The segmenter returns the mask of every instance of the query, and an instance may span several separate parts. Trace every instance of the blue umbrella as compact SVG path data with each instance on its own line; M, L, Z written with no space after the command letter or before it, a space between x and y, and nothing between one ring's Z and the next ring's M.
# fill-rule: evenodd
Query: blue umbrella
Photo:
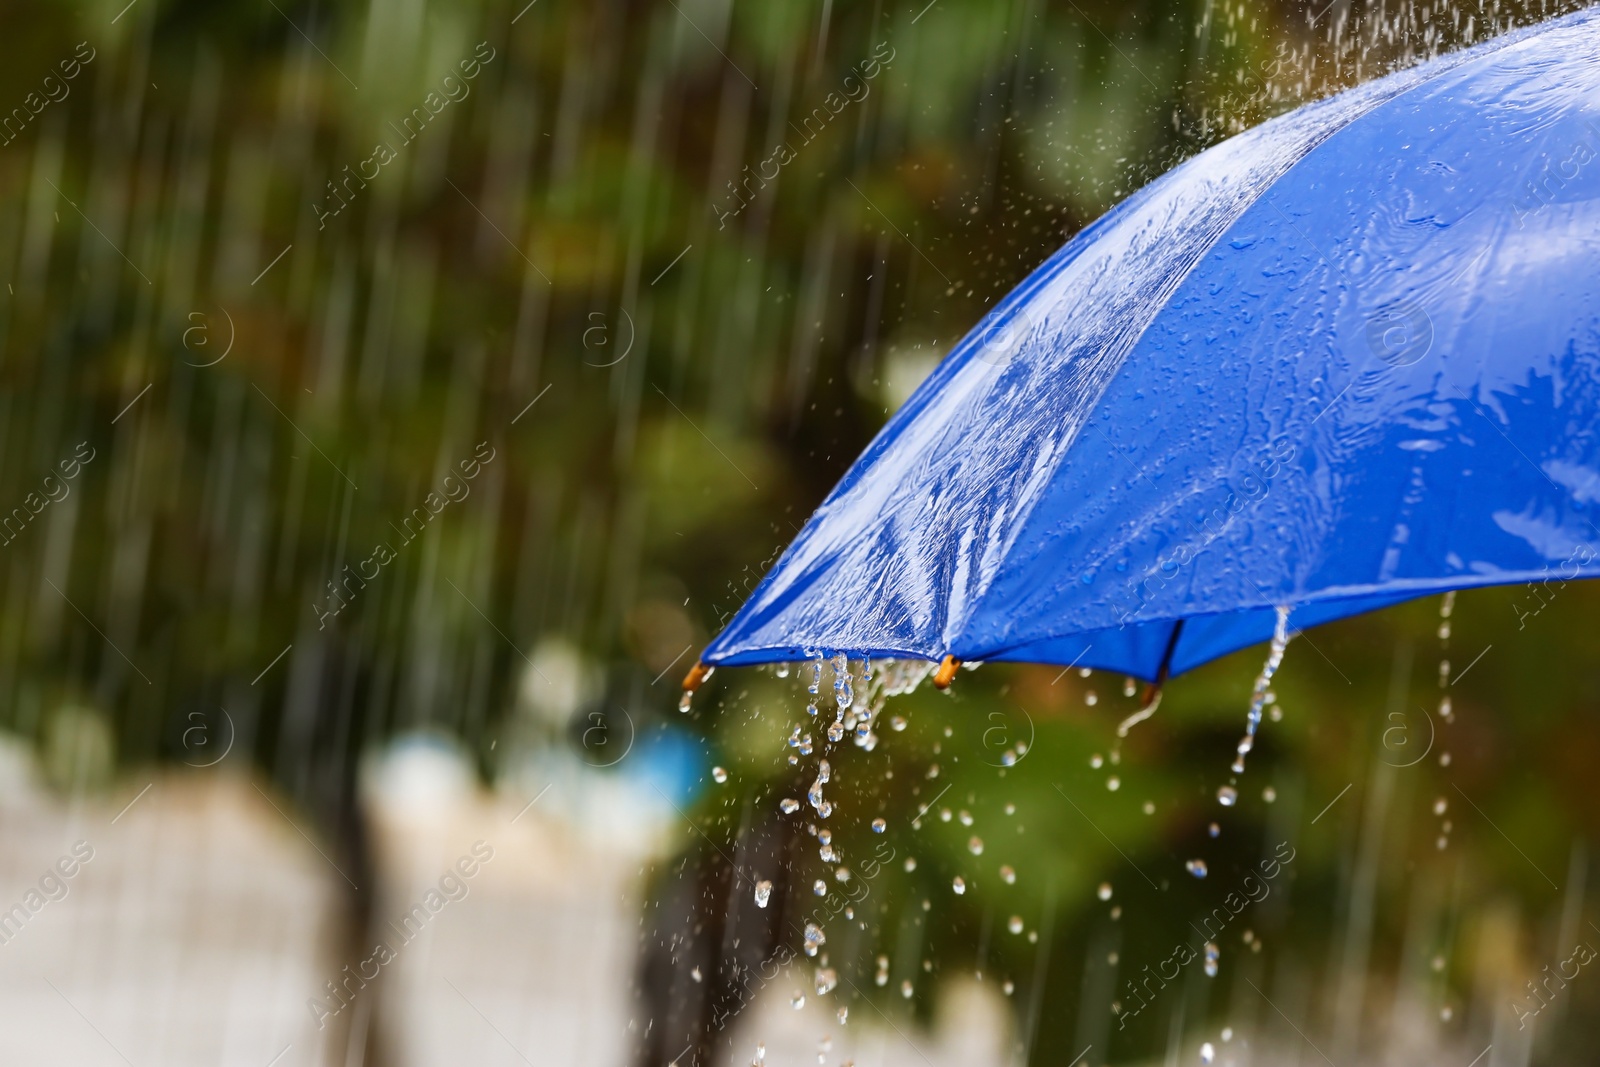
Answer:
M1299 629L1443 590L1600 574L1600 532L1592 518L1600 492L1600 12L1586 11L1496 39L1300 108L1200 154L1129 198L1071 240L980 322L877 435L684 683L690 689L710 667L839 655L939 660L945 685L958 661L1008 660L1091 666L1158 680L1272 636Z

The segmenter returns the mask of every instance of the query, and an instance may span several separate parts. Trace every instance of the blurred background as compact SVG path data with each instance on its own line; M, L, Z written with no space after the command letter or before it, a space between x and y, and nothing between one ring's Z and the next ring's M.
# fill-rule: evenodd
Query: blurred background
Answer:
M676 683L878 427L986 309L1088 221L1183 158L1298 104L1579 5L1211 0L352 1L16 0L0 53L0 962L0 1060L81 1064L628 1064L1578 1063L1600 1061L1588 843L1600 827L1600 666L1591 646L1600 594L1579 584L1481 590L1328 626L1292 641L1238 796L1220 795L1264 649L1222 660L1171 685L1157 716L1119 741L1115 726L1138 702L1125 678L1007 664L962 673L950 695L915 687L916 665L848 664L855 687L884 703L880 732L830 750L829 819L805 803L823 730L804 713L812 680L831 701L834 665L719 672L682 713Z

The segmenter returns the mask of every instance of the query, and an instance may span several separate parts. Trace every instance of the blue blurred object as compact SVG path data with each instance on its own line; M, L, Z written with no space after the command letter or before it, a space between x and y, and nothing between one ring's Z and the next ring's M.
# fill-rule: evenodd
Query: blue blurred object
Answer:
M1298 109L1200 154L1134 195L1075 237L1006 298L952 352L867 448L703 659L707 664L747 664L834 654L1076 663L1151 678L1181 671L1270 637L1281 605L1295 630L1441 590L1600 573L1600 531L1590 519L1600 482L1600 13L1593 9L1491 41Z

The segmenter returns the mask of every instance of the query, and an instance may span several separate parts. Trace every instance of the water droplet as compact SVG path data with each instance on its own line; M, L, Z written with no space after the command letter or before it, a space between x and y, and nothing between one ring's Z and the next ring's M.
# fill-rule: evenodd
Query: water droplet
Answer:
M917 866L916 858L908 856L904 863L904 870L908 873L915 871Z
M751 1063L751 1067L761 1067L764 1063L766 1050L764 1043L758 1043L756 1049L755 1055Z
M952 812L946 808L939 811L939 817L942 822L950 822L952 818Z
M1122 913L1122 909L1120 905L1115 905L1110 912L1110 918L1114 921L1119 920Z
M1098 697L1093 689L1085 691L1085 704L1088 706L1095 706L1098 701Z
M1436 845L1437 849L1442 851L1446 849L1448 845L1448 838L1442 835L1437 838Z
M815 957L821 946L827 942L823 929L814 922L808 922L805 926L803 936L803 945L805 953L808 957Z
M1233 1035L1231 1027L1224 1027L1220 1034L1223 1042L1230 1042Z
M813 888L814 894L819 897L825 896L827 892L826 882L821 879L814 880Z
M1186 868L1194 877L1202 879L1206 877L1208 872L1207 866L1204 860L1200 859L1192 859L1186 862Z
M1090 757L1090 766L1094 769L1100 769L1103 765L1103 759L1101 755L1097 753Z
M791 814L799 810L800 804L798 801L792 798L786 798L780 801L780 810L785 814Z
M692 693L688 691L684 691L681 696L678 707L679 711L685 713L691 709Z
M840 1005L837 1010L837 1017L841 1025L847 1024L849 1009L847 1005Z
M806 1002L806 998L804 994L797 991L791 996L791 1005L796 1011L804 1008Z
M1210 1064L1214 1061L1215 1055L1214 1047L1211 1043L1207 1042L1202 1044L1200 1051L1200 1059L1203 1064Z
M690 975L693 981L700 984L703 980L703 976L700 968L696 965L691 971Z
M884 833L887 826L886 820L880 817L872 820L871 825L871 829L876 833Z
M1219 967L1218 963L1220 952L1216 944L1212 942L1206 942L1204 950L1204 973L1210 977L1215 977L1218 972Z
M1230 807L1235 805L1237 801L1237 791L1232 785L1223 785L1218 789L1217 796L1219 803L1226 807Z
M1442 956L1436 955L1431 962L1431 968L1436 973L1442 972L1445 968L1446 962Z
M1448 807L1447 798L1440 797L1435 800L1433 807L1433 811L1435 815L1443 815L1446 811Z
M966 884L964 880L961 876L956 876L953 880L952 887L954 892L958 895L964 894L966 889Z
M1133 697L1137 691L1137 681L1130 676L1125 678L1123 689L1123 695L1126 697Z
M1271 785L1264 788L1262 796L1264 801L1269 804L1274 803L1277 797L1275 790Z
M1024 921L1020 916L1012 915L1008 922L1008 929L1011 934L1016 935L1020 935L1024 929Z
M1451 756L1449 752L1445 751L1440 754L1439 761L1439 765L1442 767L1448 767L1451 763Z
M1006 815L1014 815L1016 810L1016 805L1013 803L1007 803L1005 806L1004 811Z
M712 776L715 782L719 784L726 783L728 776L727 771L719 766L712 768Z
M904 980L901 985L901 993L904 998L909 999L913 996L914 990L913 983L909 980Z
M999 870L999 874L1002 880L1008 885L1015 884L1016 876L1014 869L1008 865L1002 865Z
M1113 895L1113 888L1110 882L1103 882L1099 885L1097 893L1098 898L1102 901L1109 901Z
M1208 829L1208 833L1210 837L1215 838L1220 835L1220 825L1216 822L1210 822Z
M1120 787L1120 778L1114 775L1109 777L1106 783L1106 786L1109 791L1117 791Z
M837 882L844 883L849 881L851 877L851 873L847 867L840 866L835 869L835 877Z
M1452 1008L1447 1005L1441 1008L1440 1015L1441 1020L1447 1022L1451 1020L1453 1013Z
M973 823L973 816L967 810L961 810L957 817L963 826L970 827Z
M819 968L815 976L815 991L818 996L825 995L837 987L837 972L832 968Z
M1147 800L1142 806L1143 813L1147 815L1152 815L1155 813L1156 807L1152 801Z
M1002 987L1003 995L1010 997L1014 992L1015 987L1013 981L1008 979L1003 982Z
M757 906L763 908L767 907L770 899L772 888L772 883L768 880L761 880L756 883L754 890L754 899Z
M825 828L819 830L815 830L815 836L817 837L819 844L824 845L831 844L832 838L831 831Z
M984 849L984 844L980 837L974 836L968 840L968 849L971 854L976 855L981 855Z
M926 773L926 777L929 779L934 779L938 777L940 772L939 765L936 763L932 763Z

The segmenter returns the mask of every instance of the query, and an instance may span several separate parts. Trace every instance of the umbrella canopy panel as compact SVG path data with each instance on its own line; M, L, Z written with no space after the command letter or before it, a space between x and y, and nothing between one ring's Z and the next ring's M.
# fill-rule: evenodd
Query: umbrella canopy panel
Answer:
M1600 530L1591 520L1600 480L1600 12L1582 12L1419 66L1289 113L1199 155L1139 192L1073 239L988 315L890 420L703 658L709 664L754 663L838 653L1081 664L1155 678L1168 651L1174 673L1270 637L1280 605L1297 629L1449 588L1600 574Z

